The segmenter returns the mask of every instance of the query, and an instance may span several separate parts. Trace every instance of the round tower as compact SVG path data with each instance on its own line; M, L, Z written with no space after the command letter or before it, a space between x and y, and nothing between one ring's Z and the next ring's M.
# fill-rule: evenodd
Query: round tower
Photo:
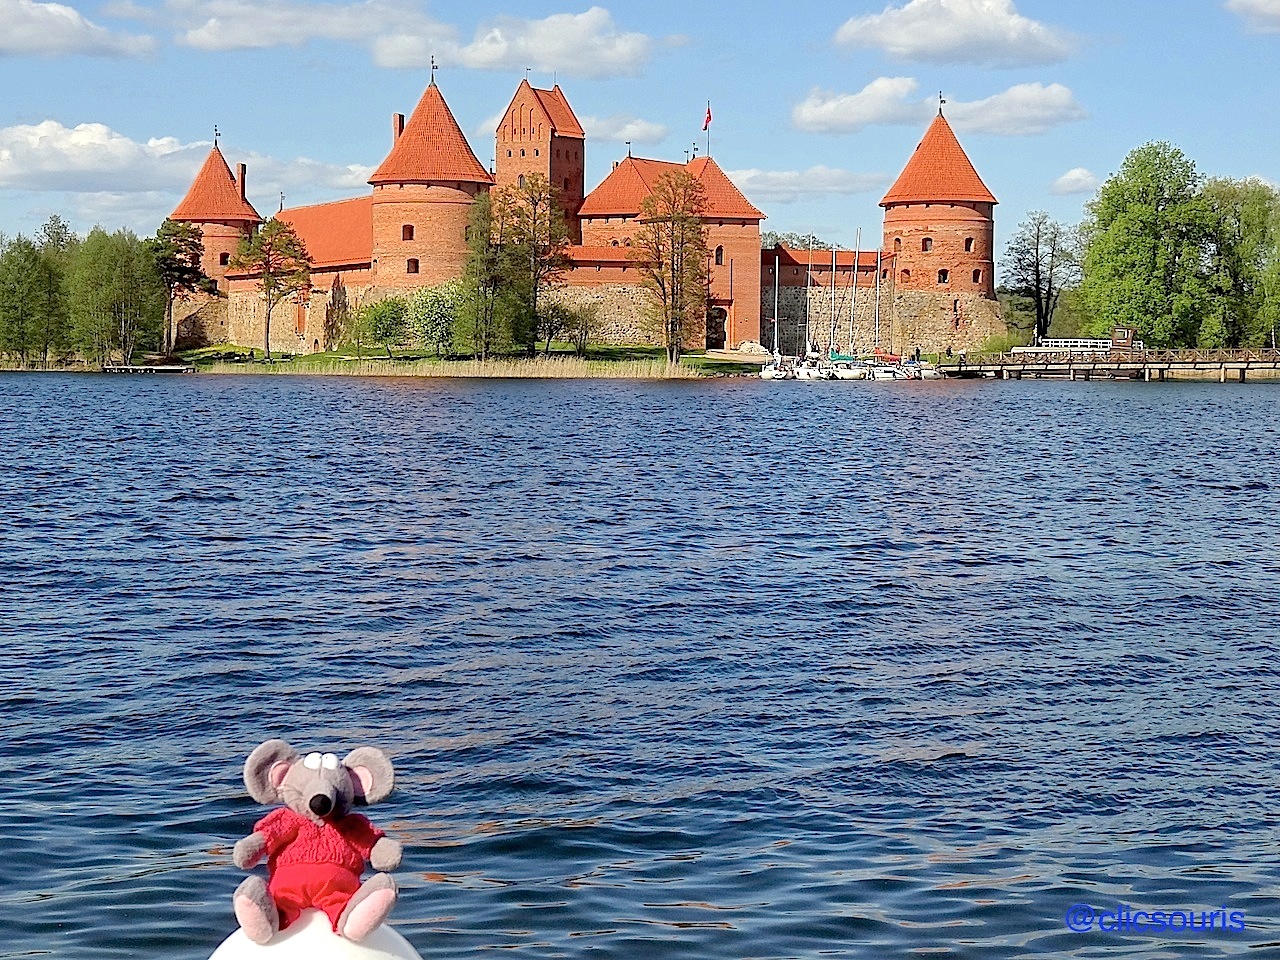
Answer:
M216 142L184 198L170 216L172 220L195 224L201 232L203 245L201 265L205 274L216 281L220 292L227 293L226 272L242 238L249 236L262 219L245 197L245 164L237 164L237 175L233 176Z
M407 122L401 113L393 117L393 148L369 180L373 187L372 218L373 241L371 270L373 285L382 289L403 290L432 285L461 276L467 256L467 228L474 199L492 185L493 178L476 159L433 79Z
M914 291L956 296L968 294L995 300L993 211L997 201L980 178L940 110L899 177L880 203L884 209L883 250L893 256L894 281L897 291Z

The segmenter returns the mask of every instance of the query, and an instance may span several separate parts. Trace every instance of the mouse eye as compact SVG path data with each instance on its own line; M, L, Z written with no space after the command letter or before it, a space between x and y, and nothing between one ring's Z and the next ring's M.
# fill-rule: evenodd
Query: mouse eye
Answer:
M325 753L321 759L321 764L325 770L336 770L340 764L335 754L329 753Z
M316 751L307 755L303 762L304 767L311 770L316 770L320 769L322 762L322 755Z

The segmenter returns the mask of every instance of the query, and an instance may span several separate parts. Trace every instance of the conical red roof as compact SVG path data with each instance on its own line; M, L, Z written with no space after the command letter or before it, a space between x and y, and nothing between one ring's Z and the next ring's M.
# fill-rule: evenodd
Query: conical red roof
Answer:
M215 144L184 198L170 216L172 220L191 222L242 221L259 224L263 220L251 205L241 196L240 188L218 146Z
M764 219L764 214L751 204L710 156L695 158L689 162L687 168L692 175L701 181L707 195L707 218Z
M990 203L998 202L982 181L943 115L939 111L903 171L879 204L884 207L910 203L959 201Z
M392 183L419 183L453 181L492 184L494 179L477 160L434 81L427 88L388 155L369 180L372 185Z
M694 158L686 164L638 158L628 156L615 167L601 184L588 195L580 210L580 216L590 218L615 216L634 217L639 214L643 200L652 193L659 178L667 173L683 169L702 183L706 198L705 219L763 219L765 215L750 203L715 162L709 157Z

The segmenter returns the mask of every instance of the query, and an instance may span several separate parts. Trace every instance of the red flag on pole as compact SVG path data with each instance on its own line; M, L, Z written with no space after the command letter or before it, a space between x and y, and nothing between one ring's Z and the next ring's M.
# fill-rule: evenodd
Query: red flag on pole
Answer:
M708 104L702 130L707 131L712 121L712 114L709 102Z

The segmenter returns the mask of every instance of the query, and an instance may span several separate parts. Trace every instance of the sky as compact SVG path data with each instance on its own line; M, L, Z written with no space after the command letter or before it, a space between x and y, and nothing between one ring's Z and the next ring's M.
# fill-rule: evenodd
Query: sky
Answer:
M108 0L70 3L0 0L0 233L32 235L55 212L82 234L95 225L149 235L177 205L211 147L216 126L227 162L248 164L248 198L264 216L288 207L366 194L368 176L391 148L391 114L411 112L438 63L437 83L482 164L492 164L495 127L522 78L542 88L559 83L586 130L586 187L591 190L625 154L677 161L708 151L766 217L765 230L807 233L844 248L872 248L881 236L880 202L944 100L943 110L981 176L996 197L997 252L1033 210L1071 224L1130 151L1150 141L1167 141L1184 151L1202 175L1280 181L1280 0L851 0L822 4L656 0L596 6L564 0L474 4L447 0ZM702 127L710 104L709 144Z

